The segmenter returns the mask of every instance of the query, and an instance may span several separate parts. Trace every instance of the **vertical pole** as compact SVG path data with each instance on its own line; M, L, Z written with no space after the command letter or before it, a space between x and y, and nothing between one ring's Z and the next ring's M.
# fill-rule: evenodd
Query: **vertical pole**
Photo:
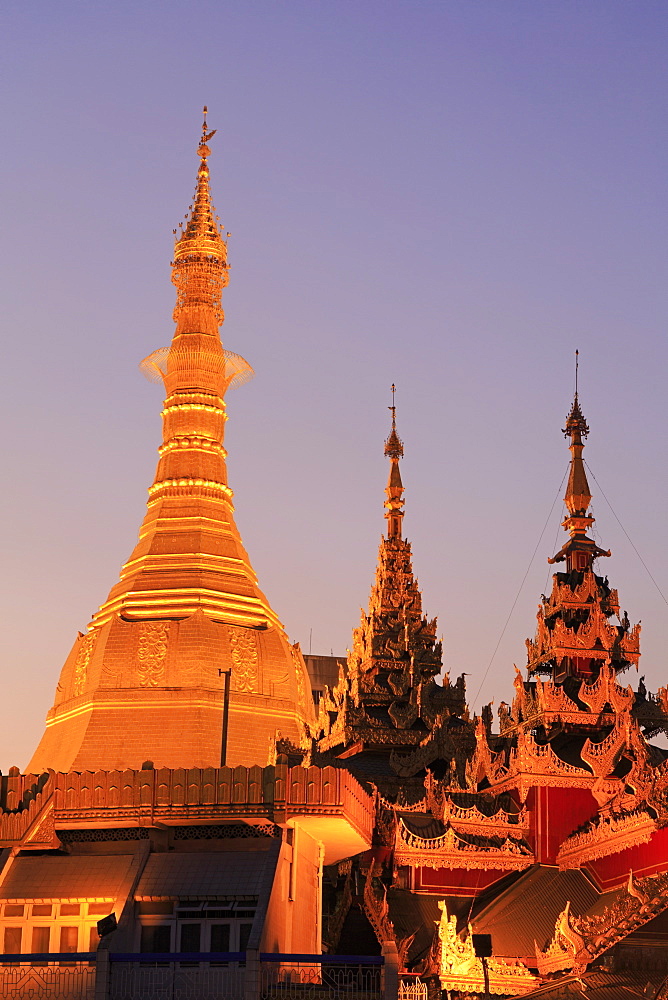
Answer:
M318 845L318 864L317 887L317 896L316 905L317 909L316 916L317 920L316 929L316 945L315 950L316 954L322 954L322 918L323 900L322 896L324 847L323 843L319 840Z
M487 959L486 957L482 957L481 961L482 963L484 979L485 991L485 1000L489 1000L490 995L489 990L489 977Z
M244 1000L258 1000L260 993L260 977L261 973L260 962L260 954L258 949L247 949L246 954L246 961L244 981Z
M218 673L224 675L224 696L222 724L221 743L221 760L220 767L226 766L227 754L228 729L229 711L229 699L231 670L225 671L219 669Z
M95 958L95 987L94 996L95 1000L107 1000L110 989L110 966L109 951L105 948L97 950Z
M394 941L385 941L382 947L382 954L384 959L383 972L383 1000L398 1000L399 988L399 970L398 955L396 945Z

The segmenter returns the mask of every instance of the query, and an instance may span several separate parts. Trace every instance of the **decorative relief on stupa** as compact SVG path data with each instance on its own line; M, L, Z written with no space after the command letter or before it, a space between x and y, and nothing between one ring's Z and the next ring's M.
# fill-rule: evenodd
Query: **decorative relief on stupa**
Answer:
M141 626L137 651L139 685L145 687L154 687L160 685L164 680L169 624L160 622L144 622Z
M81 695L85 689L88 677L88 667L95 645L97 634L93 632L81 637L75 665L73 684L73 696L77 697Z
M231 629L229 633L232 659L233 663L232 676L232 685L235 690L246 693L256 693L258 689L258 654L255 636L252 631L244 629Z

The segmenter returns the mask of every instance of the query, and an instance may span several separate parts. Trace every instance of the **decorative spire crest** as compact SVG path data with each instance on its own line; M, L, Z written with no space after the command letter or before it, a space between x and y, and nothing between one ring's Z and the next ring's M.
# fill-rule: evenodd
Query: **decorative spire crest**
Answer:
M392 414L392 423L391 432L386 440L384 453L386 457L397 460L404 456L403 444L396 432L396 410L395 399L396 387L394 382L391 387L393 404L388 408Z
M384 455L390 459L390 471L386 491L387 499L384 505L386 509L386 517L388 521L388 538L401 539L401 527L403 515L403 486L399 466L399 461L404 455L403 444L396 431L396 412L395 397L396 387L393 383L391 387L392 397L392 404L389 408L392 414L392 425L390 434L385 443Z
M172 280L177 289L177 299L173 316L179 333L216 333L224 319L221 299L223 289L228 283L227 245L212 203L209 184L208 157L210 153L208 142L218 130L208 131L206 105L198 151L200 161L194 199L185 223L179 225L179 232L175 231L175 245Z
M589 429L579 404L578 386L579 351L576 350L575 389L574 400L563 431L564 435L570 438L571 463L564 501L569 513L563 523L563 527L570 532L571 538L555 557L547 561L551 563L567 560L569 570L575 569L579 571L590 568L593 560L599 556L609 556L611 551L600 549L586 533L596 520L588 511L592 498L587 479L582 454L584 447L583 438L587 437Z

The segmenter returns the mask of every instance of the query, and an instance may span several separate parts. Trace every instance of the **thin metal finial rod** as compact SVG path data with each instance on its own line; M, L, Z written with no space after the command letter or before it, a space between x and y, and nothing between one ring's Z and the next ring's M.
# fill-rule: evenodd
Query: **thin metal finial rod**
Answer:
M392 399L392 404L389 408L392 413L392 426L395 430L396 418L396 410L395 399L396 387L394 383L391 385Z
M576 349L575 354L575 396L577 400L578 394L578 379L579 357L579 351L580 350Z

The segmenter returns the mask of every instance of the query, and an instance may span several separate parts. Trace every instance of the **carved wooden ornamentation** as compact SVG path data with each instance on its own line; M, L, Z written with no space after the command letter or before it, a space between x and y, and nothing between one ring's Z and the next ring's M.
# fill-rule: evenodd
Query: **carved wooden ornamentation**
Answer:
M441 917L438 927L439 955L439 965L438 972L442 989L466 995L483 995L486 987L482 959L477 957L474 950L470 924L463 934L458 933L456 914L449 916L446 901L439 901ZM521 962L511 965L500 959L488 958L487 965L490 993L497 995L518 996L535 988L541 982Z
M414 867L482 869L522 870L534 863L533 853L518 833L508 834L499 846L491 842L487 845L478 843L473 844L457 834L450 824L442 836L433 838L423 838L411 832L401 818L396 828L395 863L402 865L410 865ZM493 834L488 830L486 836L498 839L499 833Z

